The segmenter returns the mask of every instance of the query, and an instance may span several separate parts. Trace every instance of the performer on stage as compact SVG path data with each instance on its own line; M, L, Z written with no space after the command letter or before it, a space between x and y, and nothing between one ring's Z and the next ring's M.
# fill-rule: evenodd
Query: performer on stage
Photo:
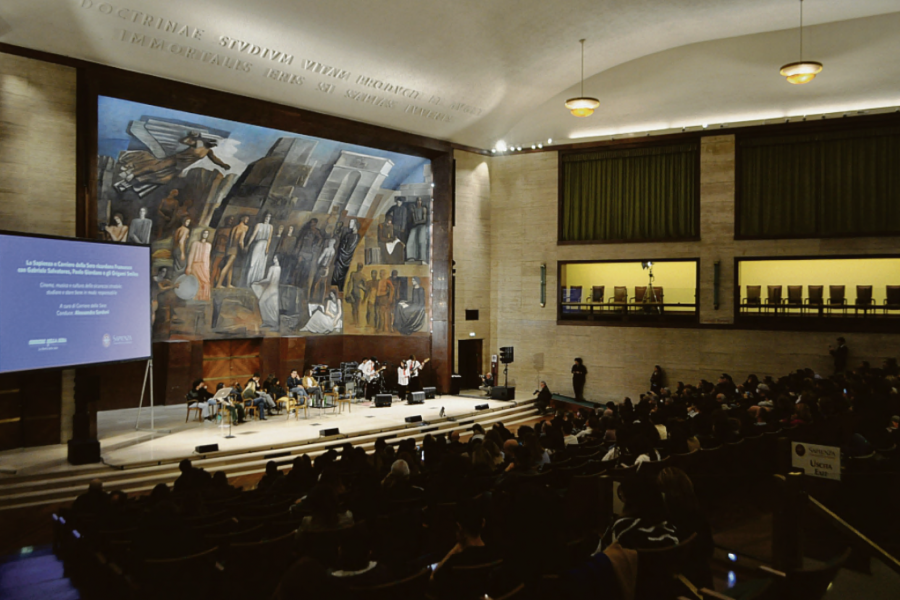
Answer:
M231 414L232 424L237 425L245 423L245 412L243 404L240 400L240 396L236 391L237 387L232 387L232 393L226 398L221 400L222 407L229 411ZM225 383L218 383L216 390L217 392L225 387Z
M215 417L217 406L216 401L212 399L213 394L208 391L207 384L201 379L197 379L192 383L191 390L187 393L186 398L189 406L196 404L200 406L202 410L202 414L203 418L210 420Z
M260 404L254 401L253 403L259 406L261 420L266 420L265 408L269 408L269 414L275 410L276 404L273 398L268 394L260 390L260 377L259 373L255 373L247 383L243 392L243 398L246 400L256 400L257 397L262 399L264 403Z
M364 395L367 400L371 400L371 392L369 383L374 377L375 372L374 367L374 362L368 357L364 357L359 367L360 374L365 387Z
M419 362L414 355L410 355L407 362L407 366L409 373L409 393L420 391L423 389L422 388L419 376L421 371L424 366L431 358L427 359L422 363Z
M407 390L409 383L409 372L406 360L401 360L400 364L397 370L398 396L400 401L406 400Z
M297 399L298 406L303 406L306 404L308 397L306 390L303 386L301 378L297 370L292 370L287 380L287 385L289 392L293 393Z
M323 398L323 393L316 380L313 376L313 369L309 369L307 375L302 380L302 385L308 395L315 398L318 405L321 406Z

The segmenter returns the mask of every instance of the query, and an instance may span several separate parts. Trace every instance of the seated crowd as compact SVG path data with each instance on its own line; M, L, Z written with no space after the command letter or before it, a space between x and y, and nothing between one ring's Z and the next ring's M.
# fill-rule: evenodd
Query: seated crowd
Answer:
M289 464L270 461L255 490L234 489L222 471L211 474L185 460L172 488L159 483L148 496L130 498L120 491L107 495L98 481L66 513L69 528L79 527L79 542L110 553L106 560L142 585L142 563L149 560L182 557L216 547L227 584L210 592L233 596L251 581L254 592L279 598L364 598L362 591L397 582L411 582L397 597L421 598L427 589L434 598L498 598L521 589L529 594L514 597L618 598L649 597L643 587L666 578L636 572L641 550L686 547L682 573L697 587L711 586L712 532L694 490L691 477L666 459L799 425L807 442L841 446L850 456L890 448L897 440L897 362L889 360L878 370L864 364L845 374L825 379L804 368L779 379L749 377L737 386L725 373L716 381L667 389L658 384L635 404L630 400L576 413L563 412L513 431L496 422L487 429L476 423L462 440L459 432L426 434L419 446L414 439L377 439L371 453L345 442L315 457L298 456ZM619 514L601 500L600 482L603 472L618 480ZM103 546L108 532L118 532L119 546ZM246 561L231 557L242 548L256 559Z

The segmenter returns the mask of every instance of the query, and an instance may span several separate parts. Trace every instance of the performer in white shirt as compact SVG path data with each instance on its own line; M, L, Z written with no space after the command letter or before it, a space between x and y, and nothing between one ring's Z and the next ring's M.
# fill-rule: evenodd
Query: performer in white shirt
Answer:
M423 390L422 388L419 377L421 371L425 364L429 362L430 358L421 363L416 358L414 355L410 355L406 364L409 374L409 385L408 389L410 393Z
M397 380L399 401L402 401L406 399L409 382L409 372L406 361L403 359L397 369Z

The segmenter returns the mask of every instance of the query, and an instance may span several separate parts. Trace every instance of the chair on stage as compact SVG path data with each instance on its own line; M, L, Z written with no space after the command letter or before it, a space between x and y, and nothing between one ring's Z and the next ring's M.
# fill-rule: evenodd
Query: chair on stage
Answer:
M829 312L837 308L840 309L846 313L845 285L829 285L829 297L827 305Z
M258 405L253 404L251 400L243 400L245 411L245 417L249 420L251 413L256 414L257 417L259 417Z
M190 419L191 411L196 411L197 415L196 418L197 422L202 421L202 406L200 401L187 398L187 411L186 418L185 422L187 423Z
M299 415L301 408L304 412L304 417L308 419L308 413L310 401L309 397L304 397L302 404L299 399L295 397L291 397L287 406L287 418L290 419L291 411L294 410L296 419L299 419Z

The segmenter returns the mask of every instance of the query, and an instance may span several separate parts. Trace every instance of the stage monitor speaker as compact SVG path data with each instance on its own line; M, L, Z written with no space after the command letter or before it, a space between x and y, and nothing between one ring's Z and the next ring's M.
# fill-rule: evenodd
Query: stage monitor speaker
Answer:
M427 396L425 392L418 391L420 392L411 392L409 396L409 404L423 404Z
M205 445L200 445L195 447L195 452L199 454L203 454L213 452L218 452L219 448L218 444L209 444Z
M515 399L515 387L495 386L491 390L491 398L497 400L503 400L507 401Z
M436 397L436 387L423 387L423 391L425 395L425 399L435 399Z
M374 399L374 407L390 407L392 403L392 394L377 394Z
M100 448L100 442L97 440L68 440L68 462L73 465L78 465L96 463L101 461Z
M415 416L409 416L405 418L405 422L408 423L417 423L422 421L422 419L421 415L417 415Z
M339 435L339 428L328 428L330 429L326 429L320 430L320 437L327 437L337 435Z
M476 411L485 410L489 409L489 405L487 404L483 404L479 405L476 405L475 408Z

